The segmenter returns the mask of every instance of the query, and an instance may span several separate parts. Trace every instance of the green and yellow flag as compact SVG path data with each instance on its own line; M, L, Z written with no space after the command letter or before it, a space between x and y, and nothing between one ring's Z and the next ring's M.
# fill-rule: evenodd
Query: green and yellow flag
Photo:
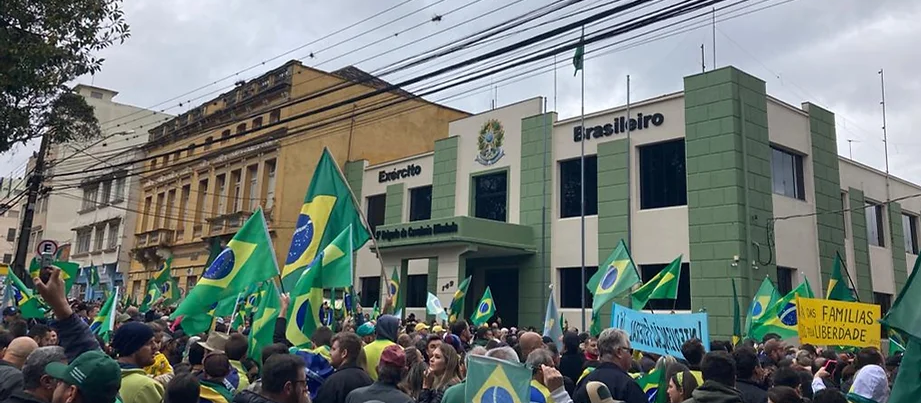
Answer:
M10 290L10 294L14 302L19 309L23 318L29 319L34 318L41 318L45 316L45 312L40 302L33 294L32 290L25 286L12 270L9 270L7 277L7 286Z
M826 293L826 299L833 300L852 302L856 301L851 290L848 286L848 283L842 274L842 263L840 255L836 253L836 255L831 275Z
M495 307L489 286L487 287L481 299L477 305L476 309L471 318L473 324L478 327L486 323L495 313Z
M632 301L632 308L635 310L640 310L644 308L650 299L676 299L682 264L682 256L679 256L647 282L633 292L631 297Z
M531 370L523 364L515 363L484 356L467 355L467 377L465 385L465 402L493 402L526 403L530 402L530 388Z
M732 284L733 298L732 302L733 308L733 327L732 340L733 346L738 345L742 338L742 328L740 310L736 285L734 278L731 278Z
M893 403L902 403L917 402L921 391L921 384L918 380L921 369L921 309L917 309L921 303L921 279L917 279L921 266L921 258L916 258L913 269L905 285L900 292L891 308L880 321L891 329L901 333L905 336L905 350L898 373L893 383L893 387L888 402Z
M619 244L598 271L587 283L587 287L594 297L592 309L599 312L603 306L625 292L629 291L631 287L641 281L637 273L635 265L623 240Z
M249 285L267 280L278 274L278 269L270 237L262 210L258 208L210 265L173 314L172 318L206 312L207 308L219 301L243 292Z
M391 278L388 283L388 293L391 299L391 303L393 311L396 312L402 308L401 304L400 295L400 289L401 283L399 269L394 267Z
M351 227L347 226L332 242L317 255L312 263L303 271L292 292L292 302L287 315L287 321L286 338L297 347L309 346L310 342L310 337L317 328L321 327L320 312L323 301L323 288L330 288L347 287L351 285L353 263L351 249Z
M249 350L247 356L253 359L258 363L261 363L261 352L264 347L272 344L275 323L280 313L280 308L279 295L274 281L267 281L262 284L260 292L259 305L256 307L249 335Z
M78 263L56 260L51 263L51 265L61 270L61 276L65 283L65 294L69 294L72 287L79 274L80 266ZM30 262L29 271L32 278L39 277L41 268L40 260L38 257L34 257ZM60 252L63 249L59 249Z
M450 307L449 322L452 323L458 320L461 316L468 287L472 277L468 276L463 282L461 282L454 294Z
M110 340L110 336L114 329L114 323L117 312L116 312L118 296L118 290L117 290L109 296L90 325L90 329L94 334L98 335L108 344Z
M636 381L646 395L647 402L652 403L663 402L667 401L666 397L667 383L664 372L654 369L644 375L637 378Z
M765 277L754 297L749 307L745 325L746 334L751 335L754 324L759 322L767 310L781 298L773 283L769 278Z
M581 37L579 46L577 47L572 61L574 68L574 77L581 70L583 70L584 64L584 37Z
M784 339L795 337L798 335L797 307L796 298L815 298L807 278L804 277L802 283L785 296L772 305L758 321L753 324L753 329L750 336L756 340L761 340L766 333L775 333Z
M98 268L94 265L93 265L87 270L89 270L88 275L88 281L91 287L92 286L97 286L101 283L100 278L98 271Z
M352 227L352 250L362 247L370 237L353 202L349 188L344 181L334 160L328 149L324 149L322 156L315 170L297 220L293 236L281 275L284 289L293 290L301 274L315 259L318 254L348 227Z

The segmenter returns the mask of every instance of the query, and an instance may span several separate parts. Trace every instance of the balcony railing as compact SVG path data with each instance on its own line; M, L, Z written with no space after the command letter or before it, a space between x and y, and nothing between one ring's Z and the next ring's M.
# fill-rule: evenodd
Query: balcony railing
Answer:
M230 213L210 218L206 220L210 225L208 235L211 236L236 232L246 221L253 213L246 211L237 211L239 212Z
M135 245L137 248L141 248L165 246L170 246L173 242L175 234L174 230L163 228L136 234L136 241Z

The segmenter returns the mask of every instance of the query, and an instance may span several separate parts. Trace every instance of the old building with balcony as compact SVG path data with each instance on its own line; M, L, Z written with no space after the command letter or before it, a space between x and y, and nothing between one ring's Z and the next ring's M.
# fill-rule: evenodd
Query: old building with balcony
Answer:
M147 158L138 169L141 190L135 206L140 215L135 226L131 269L127 280L131 294L140 300L148 281L162 263L172 256L172 274L183 291L193 287L205 267L209 253L208 247L215 239L225 244L258 207L264 210L280 265L286 254L298 215L315 166L324 147L329 148L350 179L360 183L361 166L347 161L387 161L433 150L434 140L448 136L448 122L468 115L464 112L426 101L401 90L387 91L356 103L341 102L356 96L386 88L389 84L352 66L332 72L320 71L291 61L256 78L236 83L235 88L152 129L145 150Z

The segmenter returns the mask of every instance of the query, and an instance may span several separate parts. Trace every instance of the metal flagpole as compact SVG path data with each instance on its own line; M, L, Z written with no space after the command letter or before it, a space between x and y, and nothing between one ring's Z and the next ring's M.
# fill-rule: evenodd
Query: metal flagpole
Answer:
M886 192L887 212L889 208L888 204L891 200L890 183L890 176L888 152L888 143L886 119L885 89L884 78L884 72L881 68L878 73L880 77L881 93L882 123L883 139L884 144L885 162Z
M582 64L581 85L581 138L580 144L581 148L580 153L580 213L581 235L580 249L581 255L581 283L586 285L585 246L585 139L586 135L585 124L585 109L584 96L585 76L584 55ZM586 321L585 316L586 312L586 286L581 288L581 329L586 329ZM582 25L582 42L581 46L584 46L584 25Z
M547 100L545 97L544 102L544 110L545 116L543 117L545 126L543 136L542 182L541 213L541 222L540 265L543 275L543 284L551 284L550 291L552 294L552 281L547 278L549 269L546 264L546 222L547 215L546 211L547 181L547 173L548 163L547 159L548 151L548 140L550 127L546 121L548 113L547 106ZM554 69L554 78L556 73ZM546 298L547 295L541 295ZM553 68L556 69L555 63Z
M632 220L632 189L631 156L632 152L631 139L631 127L630 123L631 119L630 114L630 76L628 73L627 78L626 126L626 140L627 144L626 163L627 185L628 194L627 201L627 215L626 228L627 238L626 242L628 249L632 248L632 238L631 234Z

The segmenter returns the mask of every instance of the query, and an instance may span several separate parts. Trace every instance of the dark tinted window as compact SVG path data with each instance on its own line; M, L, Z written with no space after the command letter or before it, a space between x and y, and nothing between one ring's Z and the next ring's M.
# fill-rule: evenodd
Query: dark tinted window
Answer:
M371 228L371 232L375 230L376 226L384 224L386 205L386 194L376 195L367 197L367 219Z
M406 282L406 300L405 307L425 307L427 300L427 275L423 274L421 275L408 275Z
M498 221L507 221L507 171L493 173L481 175L474 177L474 217Z
M570 160L560 162L560 210L561 218L581 216L581 158L577 158ZM585 156L585 215L597 215L597 156Z
M797 199L805 200L803 165L803 156L776 148L772 148L772 159L771 163L772 173L772 183L773 193L778 194Z
M793 288L793 277L795 273L796 269L778 266L777 269L777 279L776 286L778 293L782 296L784 296L790 292Z
M587 266L585 269L585 282L582 282L581 267L559 268L560 308L581 308L581 304L582 290L585 289L585 303L586 308L591 308L593 303L592 293L585 287L586 282L598 271L597 266Z
M427 220L431 218L432 192L432 186L426 186L424 187L415 188L410 190L410 202L409 221Z
M675 300L667 299L650 299L645 308L648 310L654 310L671 311L672 309L679 310L691 310L690 285L690 268L688 263L682 263L681 273L679 279L677 297ZM644 283L650 280L669 264L652 264L650 265L641 265L640 270L642 277Z
M375 302L378 302L381 290L381 278L377 275L372 277L361 277L360 280L361 289L360 294L360 304L364 307L371 308Z
M650 209L674 206L687 205L687 182L685 164L685 143L684 139L643 146L639 148L639 163L640 197L641 209Z

